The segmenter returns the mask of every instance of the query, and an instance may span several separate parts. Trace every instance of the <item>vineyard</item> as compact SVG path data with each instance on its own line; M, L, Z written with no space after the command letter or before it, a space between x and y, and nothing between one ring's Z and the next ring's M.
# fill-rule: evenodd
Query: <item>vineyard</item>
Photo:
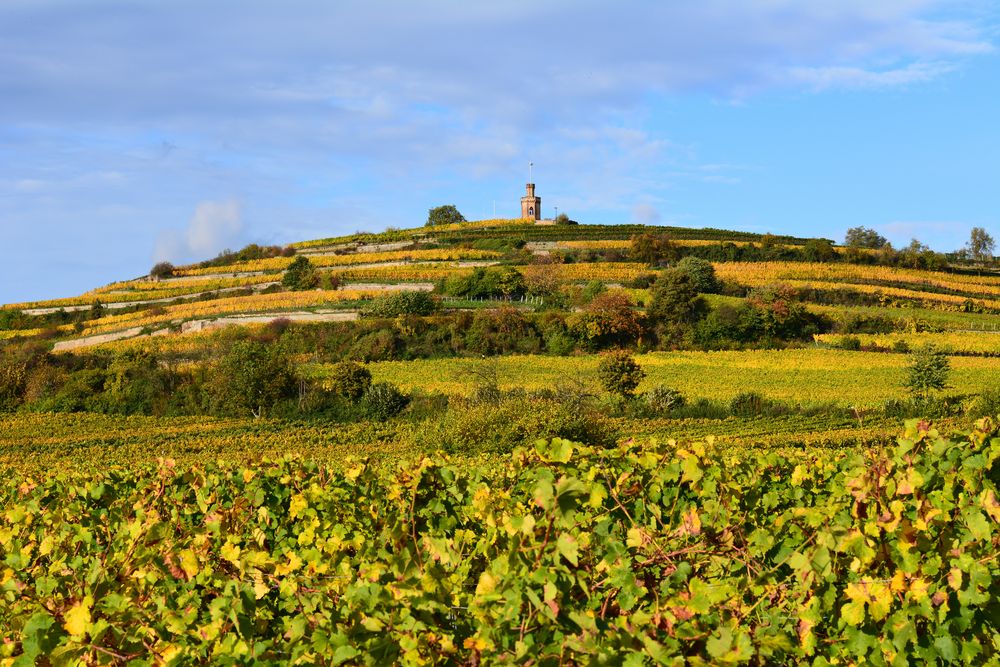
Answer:
M691 397L728 400L740 393L756 391L776 399L806 403L840 402L844 405L872 406L899 395L904 377L905 356L813 348L771 351L650 353L636 358L647 375L637 390L643 391L663 382ZM449 359L378 362L370 365L373 377L411 389L455 395L469 393L472 389L475 369L485 366L495 367L503 387L537 390L556 386L559 382L582 381L596 391L599 354L565 358L511 355L486 362L474 359ZM954 358L955 383L972 394L993 387L1000 376L1000 359ZM310 376L322 378L329 367L315 366L309 369Z
M188 266L157 265L148 276L115 282L69 297L0 307L0 664L801 664L995 664L1000 658L1000 501L997 490L1000 449L1000 273L939 258L747 232L634 225L543 225L500 219L333 237L283 246L254 245Z
M292 458L246 466L209 463L181 467L169 460L122 469L7 478L0 486L2 573L2 655L21 661L125 662L139 657L174 664L218 660L323 663L525 662L722 663L912 664L945 661L989 663L998 657L997 596L1000 509L995 482L1000 443L994 424L987 420L967 436L951 439L915 421L896 446L872 453L820 451L794 460L779 454L719 454L712 443L591 449L560 440L542 441L502 462L478 467L437 457L395 469L357 459L332 467Z

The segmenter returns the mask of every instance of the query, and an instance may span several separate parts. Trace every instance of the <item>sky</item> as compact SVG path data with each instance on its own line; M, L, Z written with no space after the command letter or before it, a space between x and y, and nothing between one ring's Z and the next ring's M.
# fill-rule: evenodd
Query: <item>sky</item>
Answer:
M860 225L877 229L899 247L914 237L942 252L962 247L974 225L1000 236L1000 2L719 0L697 2L554 0L488 2L407 0L172 1L4 0L0 5L0 240L0 303L75 295L111 281L141 276L157 261L192 262L253 242L272 244L424 224L429 207L453 203L469 218L517 217L530 163L546 217L558 210L583 223L647 223L842 238L847 228Z

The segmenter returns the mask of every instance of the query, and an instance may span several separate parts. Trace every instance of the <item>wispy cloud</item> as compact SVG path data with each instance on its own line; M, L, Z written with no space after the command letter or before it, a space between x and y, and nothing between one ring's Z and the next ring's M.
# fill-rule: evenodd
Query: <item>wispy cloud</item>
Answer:
M175 230L165 230L159 236L154 253L154 261L189 261L194 258L207 258L224 249L232 247L243 238L244 228L240 202L233 200L226 201L205 201L198 204L186 229L182 233Z

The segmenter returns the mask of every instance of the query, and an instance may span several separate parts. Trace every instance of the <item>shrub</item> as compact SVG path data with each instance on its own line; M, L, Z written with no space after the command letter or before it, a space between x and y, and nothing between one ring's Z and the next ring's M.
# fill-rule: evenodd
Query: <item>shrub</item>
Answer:
M844 350L857 351L861 349L861 340L855 336L842 336L837 342L836 346Z
M667 413L677 408L683 407L686 402L685 397L678 391L665 385L658 385L647 391L643 396L647 404L654 412L661 413Z
M907 371L907 378L905 382L905 386L911 394L925 400L932 392L945 389L950 369L950 362L946 354L942 351L929 346L913 352Z
M209 389L217 404L222 410L239 414L251 413L257 419L281 399L290 395L295 383L290 358L276 345L254 341L240 341L235 343L211 369Z
M447 450L468 453L508 453L518 446L529 445L541 437L561 437L600 447L613 447L618 435L611 421L591 408L552 400L519 397L505 399L496 404L460 404L450 408L442 421L424 430L433 440L427 444L437 448L443 445Z
M170 262L159 262L153 266L149 273L150 277L158 280L170 277L173 275L175 268Z
M762 415L769 405L768 401L760 394L756 392L742 392L732 398L729 405L730 413L736 416L745 417L752 417Z
M674 268L678 271L687 275L698 293L716 293L721 289L715 273L714 267L711 262L694 256L686 256L679 261Z
M635 261L653 265L675 260L678 254L678 249L667 233L656 234L652 233L644 233L631 237L629 257Z
M421 291L399 291L380 296L371 301L363 310L362 314L367 317L376 317L389 318L404 315L415 315L424 316L433 314L438 309L438 303L429 293Z
M320 276L313 265L306 256L299 255L293 261L287 269L282 279L282 285L290 290L303 290L312 289L318 286L320 280Z
M971 400L967 408L967 414L973 418L994 417L1000 417L1000 388L993 388L988 390Z
M385 421L399 414L406 408L410 401L410 397L393 384L386 382L380 382L371 385L365 393L362 402L362 406L367 416L377 421Z
M631 396L646 374L635 360L631 353L625 350L614 350L603 355L598 368L598 376L602 387L611 394L623 397Z
M446 280L444 286L444 291L450 295L471 298L493 298L497 297L510 298L524 294L526 290L524 278L517 270L511 267L481 267L476 269L470 274L453 276Z
M892 351L898 353L902 353L907 354L911 352L910 346L904 339L898 339L893 342L892 347Z
M371 375L367 368L360 364L352 361L342 361L333 366L328 382L329 389L336 395L352 401L356 401L362 398L371 385Z

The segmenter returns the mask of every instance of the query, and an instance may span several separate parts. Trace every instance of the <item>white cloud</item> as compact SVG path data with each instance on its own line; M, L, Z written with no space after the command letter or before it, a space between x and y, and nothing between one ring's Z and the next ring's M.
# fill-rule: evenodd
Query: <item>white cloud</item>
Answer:
M224 201L205 201L198 204L192 217L184 231L170 230L162 232L158 238L154 250L154 261L185 261L195 258L207 258L239 242L244 230L240 203L234 199Z

